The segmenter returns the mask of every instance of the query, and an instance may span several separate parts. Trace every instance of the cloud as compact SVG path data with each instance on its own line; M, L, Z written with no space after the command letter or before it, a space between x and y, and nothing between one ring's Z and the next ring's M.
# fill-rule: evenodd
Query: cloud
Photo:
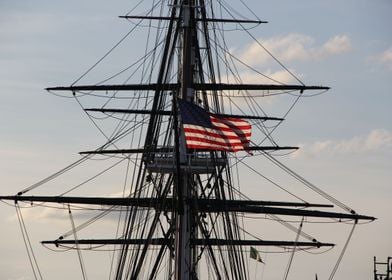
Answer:
M320 154L333 156L340 155L357 154L381 151L386 152L389 150L392 150L392 131L384 129L375 129L370 132L366 135L361 136L357 136L350 139L340 140L327 140L319 141L309 144L303 144L298 152L293 154L294 157L303 156L311 156L320 155Z
M284 36L274 37L267 39L261 39L259 40L265 48L280 60L287 62L290 61L304 61L321 59L351 51L351 41L347 35L337 35L329 39L323 44L319 46L315 46L315 40L311 37L303 34L293 33ZM250 65L260 65L268 63L272 61L272 59L266 51L263 51L261 46L256 42L253 43L234 53L241 60Z
M21 200L18 204L22 207L23 218L27 220L34 221L41 224L47 224L56 222L61 224L65 221L69 222L68 204L64 203L55 203L29 202ZM79 203L73 203L75 211L73 211L73 218L80 220L86 220L91 218L101 211L105 211L105 209L110 209L111 206L107 206L93 205L87 210L83 210L83 208L78 209ZM99 219L107 221L117 221L119 212L115 211L109 211L108 215L104 215ZM104 195L99 195L102 197L111 197L118 198L124 197L124 194L121 192L117 192L113 193L109 193ZM18 221L16 214L14 214L8 218L7 221L12 222ZM92 209L96 209L96 212L92 211Z
M263 71L263 75L260 74L255 72L251 72L245 71L240 73L241 82L244 83L253 83L258 84L263 83L272 84L276 84L276 80L280 83L286 84L291 83L295 81L294 77L287 71L285 70L275 71L269 70ZM232 76L228 77L228 82L232 83L237 82L239 82ZM289 70L297 76L297 77L301 76L301 75L295 72L295 70Z
M63 211L58 210L60 209L50 208L44 208L42 207L39 209L34 206L32 206L36 208L34 209L26 209L28 210L23 209L24 208L28 208L27 204L22 203L18 203L22 206L23 215L23 218L26 220L35 221L41 224L45 224L52 223L56 221L60 221L62 222L68 218L66 215L67 214L67 210L65 206ZM8 221L12 221L13 222L17 220L17 218L16 214L10 217L9 217ZM38 202L37 204L38 206L42 203Z
M372 57L370 58L374 61L380 64L386 65L391 71L392 69L392 47L383 52Z
M7 278L7 280L30 280L33 278L29 277L21 276L23 277L13 278Z
M350 51L352 47L351 48L351 43L347 35L336 35L328 40L320 49L316 50L316 55L320 57L326 57L328 56L341 54Z

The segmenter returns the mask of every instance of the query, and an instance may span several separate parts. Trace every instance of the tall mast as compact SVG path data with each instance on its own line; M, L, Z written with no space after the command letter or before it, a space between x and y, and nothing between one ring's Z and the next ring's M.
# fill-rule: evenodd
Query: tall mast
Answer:
M193 225L191 219L189 202L192 197L191 187L188 181L192 179L192 174L187 172L183 172L178 168L176 178L178 182L176 185L178 186L177 194L179 203L179 207L177 225L175 255L176 253L176 280L186 280L191 279L192 267L193 266L191 242ZM182 49L179 60L181 65L180 75L181 83L181 99L191 102L194 100L193 77L194 47L193 41L194 23L195 25L193 8L194 6L194 0L184 0L181 4L180 14L182 23L181 41ZM179 160L181 165L185 165L187 161L185 139L177 118L175 128L178 132L179 140L176 144L179 145L177 160ZM176 109L178 115L178 106Z
M353 211L345 213L304 209L309 208L330 208L334 205L293 201L269 201L245 199L237 194L229 160L231 156L223 149L187 149L184 132L185 117L181 106L186 102L202 111L210 118L235 118L252 120L256 122L271 121L282 121L282 118L269 117L264 114L225 114L219 95L231 91L283 91L328 90L328 87L299 84L262 84L222 83L219 71L220 60L212 54L217 50L210 43L217 41L216 34L209 31L208 23L262 23L262 21L216 18L210 7L201 0L172 0L168 15L125 16L124 18L163 21L167 23L160 64L153 84L150 79L146 83L77 85L48 88L55 91L130 92L134 94L149 93L148 105L124 108L89 108L84 111L117 114L130 114L145 115L149 126L136 130L145 140L126 148L111 145L120 139L112 139L97 149L80 153L91 155L127 156L137 154L131 194L123 197L25 196L25 190L14 196L0 196L0 200L70 204L96 205L108 207L106 211L113 209L126 210L121 235L109 238L70 240L66 234L55 240L41 242L61 246L112 246L118 252L113 276L115 280L127 279L166 279L183 280L204 279L197 272L205 270L212 274L212 279L232 279L241 280L250 278L245 252L247 246L273 246L314 248L335 246L331 243L322 243L315 239L302 240L266 240L256 237L247 239L240 226L241 213L352 220L356 222L360 220L372 221L373 217L357 214ZM273 143L246 147L247 152L260 151L291 150L297 147L279 146ZM167 274L162 278L162 267L166 268Z

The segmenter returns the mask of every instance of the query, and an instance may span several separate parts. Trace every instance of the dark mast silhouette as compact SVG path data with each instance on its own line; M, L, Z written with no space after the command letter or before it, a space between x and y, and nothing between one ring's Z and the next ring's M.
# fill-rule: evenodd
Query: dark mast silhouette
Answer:
M212 3L201 0L171 0L169 15L123 16L129 20L167 23L161 53L161 61L154 81L143 83L76 85L65 87L51 87L46 90L58 92L87 93L127 92L136 95L148 95L151 102L144 107L114 107L86 108L87 113L101 113L115 115L141 116L149 123L141 133L145 140L141 145L124 148L113 145L117 139L111 139L97 150L80 153L86 158L102 155L129 157L138 155L131 195L123 197L27 196L24 191L15 196L0 196L4 200L8 199L17 202L49 202L67 204L102 205L109 211L116 208L125 210L122 235L112 239L69 239L61 237L55 240L42 242L43 244L76 248L103 245L117 247L113 279L207 279L207 270L211 279L249 279L247 260L250 246L276 246L292 248L330 247L334 244L316 241L246 239L242 233L239 214L244 213L304 217L330 218L355 221L375 219L368 216L360 215L351 210L345 213L315 210L314 208L325 208L333 205L298 201L267 201L240 199L233 180L231 158L235 155L230 151L217 148L191 149L187 147L181 104L185 102L190 106L196 106L218 118L237 118L251 122L281 122L282 118L251 114L225 114L224 92L247 92L251 95L255 91L280 92L303 92L309 90L324 91L329 87L298 84L251 84L223 82L215 53L219 50L214 39L217 25L222 26L227 23L240 25L264 23L259 20L220 18L215 16ZM261 153L268 155L272 151L297 149L295 147L279 146L273 141L260 142L261 138L255 140L262 146L251 142L242 149L244 153ZM164 266L165 272L164 277L161 271Z

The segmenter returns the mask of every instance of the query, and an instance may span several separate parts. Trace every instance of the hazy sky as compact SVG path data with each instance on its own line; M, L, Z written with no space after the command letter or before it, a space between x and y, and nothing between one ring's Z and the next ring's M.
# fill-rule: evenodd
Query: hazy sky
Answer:
M251 1L246 2L261 19L270 22L250 31L271 51L307 84L332 86L327 94L303 99L276 133L276 140L284 145L300 145L302 149L282 160L309 180L361 213L378 217L376 222L358 227L335 279L372 279L372 257L376 256L382 259L392 255L392 113L392 31L392 1L382 0L312 1L308 0L290 1ZM133 7L135 1L54 1L44 0L28 1L0 0L0 177L0 195L11 195L77 159L79 151L94 148L105 142L74 100L52 96L42 89L48 86L68 85L86 70L131 28L130 24L118 18ZM0 278L12 280L33 279L17 222L14 209L2 203L0 207L0 219L2 223L0 234ZM29 216L37 220L27 222L45 279L69 279L70 275L66 273L67 263L57 261L58 255L41 248L37 241L55 238L68 228L46 213L26 214L26 221ZM255 46L250 42L233 41L232 53L254 66L270 64L266 56L255 52ZM327 258L316 256L306 260L305 270L311 261L315 268L303 273L313 279L315 273L319 273L319 280L327 278L340 251L339 245ZM269 74L284 81L290 77L272 67ZM77 270L76 254L68 253L74 260L75 268L71 275L81 275ZM266 279L272 269L267 265L262 270ZM252 74L244 73L245 79L254 82ZM348 227L343 230L343 242L349 231ZM323 234L328 237L328 227L323 226ZM288 257L284 256L282 262L282 272ZM131 51L135 43L131 41L127 45ZM54 278L56 271L63 271ZM94 279L105 279L95 275ZM271 110L280 108L271 106Z

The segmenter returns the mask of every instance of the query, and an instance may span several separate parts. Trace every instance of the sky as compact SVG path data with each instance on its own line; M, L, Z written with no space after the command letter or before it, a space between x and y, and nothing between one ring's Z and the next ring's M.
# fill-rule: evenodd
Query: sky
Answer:
M364 0L330 1L290 0L262 1L251 0L246 2L259 17L270 22L251 30L252 34L297 76L307 84L331 86L331 90L323 95L302 99L276 133L275 138L284 145L300 145L300 151L279 159L328 193L338 198L360 213L377 217L377 221L357 227L341 265L334 279L372 279L374 255L382 261L392 254L392 184L392 35L390 31L392 2L388 0L368 1ZM68 85L77 78L108 50L130 29L130 24L116 17L126 13L134 6L133 1L50 1L46 0L26 1L0 0L0 195L11 195L60 169L78 158L78 152L96 147L105 141L73 99L58 97L47 93L44 89L49 86ZM33 279L13 207L0 203L1 230L0 235L0 278L10 280ZM57 255L41 247L38 243L44 237L50 239L68 228L49 215L39 212L25 215L28 228L46 279L53 279L56 271L66 271L66 262L56 262ZM267 66L266 72L282 81L292 82L292 78L278 68L268 67L272 63L252 42L235 38L231 43L232 53L254 67ZM305 267L294 272L312 279L317 272L320 279L327 279L341 249L339 246L325 257L304 258ZM268 263L263 267L255 267L265 279L273 279ZM273 102L266 106L271 115L283 113L282 108ZM246 81L255 82L256 77L244 71L243 76ZM334 235L324 226L323 240L328 241L328 235ZM69 279L69 274L56 275L56 279ZM350 232L347 226L340 245ZM252 186L253 181L245 179L243 183ZM310 263L315 268L305 272ZM128 48L137 48L132 41ZM75 254L67 253L70 257L76 258ZM274 259L263 253L262 257ZM92 279L104 279L96 275ZM129 60L133 59L131 50ZM250 164L258 164L251 160Z

